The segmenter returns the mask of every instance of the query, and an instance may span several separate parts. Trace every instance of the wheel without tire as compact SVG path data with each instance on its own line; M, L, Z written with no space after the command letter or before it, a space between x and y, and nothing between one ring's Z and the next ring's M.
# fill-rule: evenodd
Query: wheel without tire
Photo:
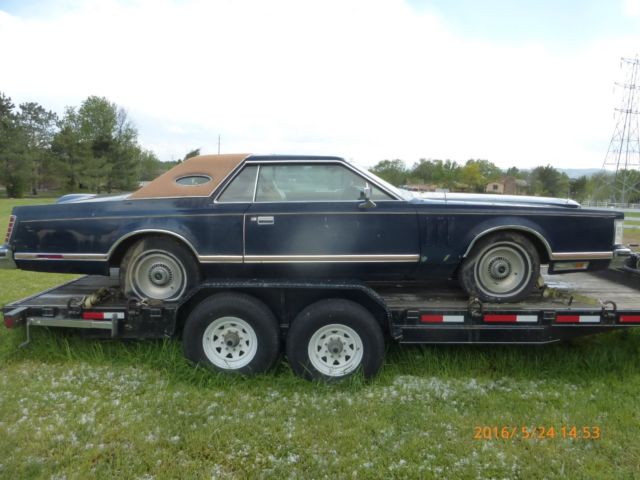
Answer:
M178 241L172 238L157 236L150 236L142 239L135 243L126 253L121 263L120 270L120 282L126 296L169 301L178 300L191 290L200 280L200 269L192 254Z
M384 355L384 339L380 326L370 311L352 301L341 299L328 299L314 303L303 310L294 320L287 337L286 350L289 363L296 374L307 379L318 379L328 381L336 381L349 377L360 369L367 378L376 374L382 364Z
M235 293L220 293L212 296L198 304L188 317L183 333L183 349L186 357L195 363L220 371L245 374L252 374L264 372L271 368L277 359L280 351L280 336L278 324L273 314L265 304L250 295Z
M540 260L537 250L530 240L521 234L509 232L501 232L482 239L474 247L471 253L463 263L459 271L458 278L461 285L469 295L484 301L501 302L513 302L521 300L528 295L535 286L540 270Z

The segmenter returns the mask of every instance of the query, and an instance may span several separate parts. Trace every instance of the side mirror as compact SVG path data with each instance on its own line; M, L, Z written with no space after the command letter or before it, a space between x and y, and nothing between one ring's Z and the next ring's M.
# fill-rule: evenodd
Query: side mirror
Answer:
M365 182L365 187L360 191L360 195L359 199L363 201L363 202L359 204L359 208L366 209L376 207L376 203L371 200L371 187Z

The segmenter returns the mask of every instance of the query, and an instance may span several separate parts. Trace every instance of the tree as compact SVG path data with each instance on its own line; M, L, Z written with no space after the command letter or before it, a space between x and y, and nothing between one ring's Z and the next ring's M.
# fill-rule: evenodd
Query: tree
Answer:
M142 181L151 181L167 170L167 165L163 162L161 162L153 152L149 150L142 150L139 155L139 167L140 175L139 179Z
M570 193L569 197L576 200L580 202L584 201L587 197L587 190L588 180L587 176L584 175L576 179L570 179Z
M612 173L604 171L599 171L601 172L594 173L589 179L586 189L586 198L587 198L593 201L608 201L612 199L614 190L613 185L614 181L613 180L614 177Z
M569 178L566 173L560 172L550 165L537 167L531 172L530 181L532 192L538 195L554 197L567 197L569 194Z
M24 131L21 127L17 115L14 111L15 107L10 98L0 92L0 182L5 185L7 196L21 198L28 187L30 175L30 170L26 153L25 148L27 141Z
M119 108L116 112L116 121L114 129L112 133L112 148L109 153L111 168L107 183L107 189L110 193L113 189L120 190L132 190L137 186L140 173L140 159L143 152L137 142L137 138L138 132L123 109Z
M31 193L36 196L41 186L42 178L42 172L46 163L50 160L51 146L56 129L57 117L55 113L48 111L36 102L28 102L20 105L20 111L18 114L17 119L24 133L25 143L25 160L31 165Z
M392 184L396 186L407 184L407 175L408 173L405 165L403 161L399 159L393 160L383 160L377 163L370 171Z
M182 161L185 161L193 157L199 156L200 154L201 149L199 148L191 150L187 153Z
M457 162L449 160L429 160L421 159L414 166L411 172L411 176L419 178L425 183L435 183L439 185L450 189L454 187L459 180L462 169Z
M66 168L67 179L66 187L72 189L83 188L100 193L103 189L109 192L116 190L131 190L135 188L139 179L142 150L137 142L137 131L124 110L103 97L90 96L83 102L78 110L72 107L67 108L58 133L53 142L53 149L58 159Z
M91 155L90 145L83 141L80 130L80 119L77 113L73 107L67 107L63 118L59 123L59 130L55 135L52 144L52 149L53 159L50 173L66 191L74 191L88 188L83 182L86 176L85 166L89 162Z
M469 160L462 169L461 174L461 182L469 187L469 189L476 192L483 192L486 184L486 178L482 175L481 167L478 163L472 160Z

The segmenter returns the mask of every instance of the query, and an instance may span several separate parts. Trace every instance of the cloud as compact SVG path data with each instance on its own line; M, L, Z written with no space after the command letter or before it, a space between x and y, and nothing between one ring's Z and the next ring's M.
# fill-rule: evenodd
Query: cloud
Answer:
M108 1L77 3L71 8L36 17L18 17L0 12L0 40L5 68L0 69L0 87L17 101L35 100L61 112L64 105L76 105L89 95L103 95L125 107L138 126L142 143L165 159L178 158L193 148L216 152L218 134L222 135L222 151L339 154L368 166L384 158L402 158L411 163L421 157L456 159L486 158L502 165L600 166L613 126L611 115L616 99L611 93L612 83L622 77L617 61L639 43L640 37L597 40L574 51L561 53L541 44L508 45L481 41L452 33L442 18L427 11L417 12L400 0L342 2L333 0L314 3L289 0L231 2L196 0L178 2L145 0L129 2Z
M624 0L624 11L625 15L633 17L640 17L640 0Z

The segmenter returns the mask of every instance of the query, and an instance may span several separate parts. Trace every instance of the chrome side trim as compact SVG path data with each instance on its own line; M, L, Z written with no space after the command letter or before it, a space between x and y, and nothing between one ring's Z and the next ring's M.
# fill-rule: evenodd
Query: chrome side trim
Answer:
M463 258L466 258L471 251L476 242L483 237L488 234L494 232L504 230L515 230L522 231L533 234L535 236L542 242L549 256L549 258L553 259L553 253L550 246L548 242L540 233L533 229L528 227L517 225L506 225L502 226L493 227L483 231L477 235L475 237L469 245L463 255Z
M613 251L608 251L606 252L560 252L552 253L550 257L552 261L561 260L609 260L613 258Z
M105 261L109 258L105 254L87 253L63 253L41 252L22 252L20 253L15 253L14 256L15 260L29 260L52 261L62 261L60 260L69 261L67 260L76 261Z
M15 259L19 260L38 261L107 261L109 257L104 254L73 254L65 253L25 252L25 253L15 253ZM200 263L242 263L243 255L195 255Z
M245 263L402 263L419 262L419 254L402 254L386 255L379 254L375 255L246 255L244 258Z
M180 218L187 217L206 217L229 216L239 216L243 213L205 213L201 214L173 214L151 215L112 216L104 217L84 217L62 218L50 219L42 220L44 219L24 220L20 223L30 223L53 222L64 221L62 222L75 221L83 221L98 220L102 221L107 220L126 220L144 218L144 219L153 218L171 218L176 217Z
M242 263L243 259L243 255L199 255L197 258L200 263Z

